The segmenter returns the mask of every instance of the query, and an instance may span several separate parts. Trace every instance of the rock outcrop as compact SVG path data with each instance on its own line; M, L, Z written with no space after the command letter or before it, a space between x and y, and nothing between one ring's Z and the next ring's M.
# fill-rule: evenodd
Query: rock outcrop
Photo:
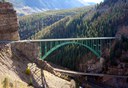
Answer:
M28 58L31 60L29 61L35 61L35 59L40 58L40 47L38 43L27 43L23 42L25 43L17 43L11 44L12 48L14 49L14 48L24 55Z
M14 9L12 4L7 2L5 3L0 2L0 40L19 40L18 26L18 22L16 12Z

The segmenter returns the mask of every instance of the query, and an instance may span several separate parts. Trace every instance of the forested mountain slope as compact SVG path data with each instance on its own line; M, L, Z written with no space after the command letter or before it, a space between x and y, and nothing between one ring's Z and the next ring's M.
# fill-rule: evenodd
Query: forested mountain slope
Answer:
M47 11L42 13L31 15L20 17L19 18L19 31L21 39L25 39L29 38L33 35L41 30L42 30L48 26L49 26L58 21L68 16L72 16L82 13L84 10L84 12L87 11L91 10L91 8L95 7L93 6L86 6L88 7L79 8L64 10L59 10Z
M128 0L106 0L98 5L97 5L95 9L94 8L91 10L90 11L81 13L76 15L72 17L69 17L70 20L63 22L63 26L62 24L62 20L50 26L36 34L35 38L59 38L74 37L106 37L110 37L115 36L118 30L123 26L127 26L128 24ZM41 34L41 33L45 33L46 34ZM40 37L39 36L40 34Z

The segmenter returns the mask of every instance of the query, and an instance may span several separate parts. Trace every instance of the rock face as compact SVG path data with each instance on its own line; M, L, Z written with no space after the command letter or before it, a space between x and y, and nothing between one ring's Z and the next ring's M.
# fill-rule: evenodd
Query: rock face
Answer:
M9 2L4 3L0 2L0 40L19 40L18 28L18 24L16 12L13 8L12 4L8 3Z
M29 61L35 61L35 59L40 58L40 47L38 43L13 43L15 44L11 44L12 48L14 48L24 55L29 59L31 60Z
M22 53L23 48L20 52L17 47L11 47L11 44L3 45L5 44L1 45L0 46L0 88L3 88L5 86L4 88L42 88L43 87L39 87L42 85L41 72L42 66L48 71L44 71L43 69L45 79L47 83L48 87L49 88L71 88L70 85L72 85L71 82L65 80L61 78L57 75L54 75L53 71L53 68L47 63L41 60L37 60L39 64L34 64L31 60L30 62L31 57L26 57L25 58L26 54ZM31 71L31 74L29 75L26 74L26 68L29 67ZM28 83L29 85L32 78L32 81L33 87L28 86ZM29 50L29 48L24 47ZM26 46L28 45L30 46L28 43ZM42 65L46 65L45 67ZM31 46L33 46L32 44ZM40 63L40 67L39 65ZM52 72L53 74L51 74Z

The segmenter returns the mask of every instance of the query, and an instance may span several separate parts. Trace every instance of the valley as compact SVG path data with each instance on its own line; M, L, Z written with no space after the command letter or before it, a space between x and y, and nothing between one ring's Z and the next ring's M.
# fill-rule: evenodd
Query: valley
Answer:
M0 30L0 79L1 85L6 88L41 88L97 88L128 88L128 15L128 0L104 0L104 1L94 5L94 3L88 2L89 5L84 5L88 3L82 3L78 0L68 2L64 1L51 0L51 2L48 6L49 1L40 2L43 0L29 2L24 0L19 4L20 0L14 1L15 0L10 0L11 3L7 2L0 2L0 15L1 19Z

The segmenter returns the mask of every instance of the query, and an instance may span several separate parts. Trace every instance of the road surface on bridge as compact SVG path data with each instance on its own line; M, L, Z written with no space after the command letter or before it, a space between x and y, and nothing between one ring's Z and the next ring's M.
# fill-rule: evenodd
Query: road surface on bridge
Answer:
M46 42L59 41L67 41L80 40L95 40L99 39L100 40L113 39L117 39L117 37L94 37L90 38L69 38L55 39L44 39L30 40L22 40L14 41L4 40L6 41L2 40L1 39L0 43L17 43L30 42Z

